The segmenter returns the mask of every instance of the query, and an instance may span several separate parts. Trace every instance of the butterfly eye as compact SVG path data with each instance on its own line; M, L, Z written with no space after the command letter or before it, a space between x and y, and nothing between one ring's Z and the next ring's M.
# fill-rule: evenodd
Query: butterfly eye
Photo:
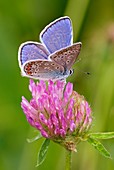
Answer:
M74 72L75 71L71 69L69 72L71 76Z

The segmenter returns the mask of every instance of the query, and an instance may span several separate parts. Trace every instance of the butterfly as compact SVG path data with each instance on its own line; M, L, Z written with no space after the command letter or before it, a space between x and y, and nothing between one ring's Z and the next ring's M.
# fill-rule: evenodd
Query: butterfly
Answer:
M70 75L73 73L72 66L75 62L80 52L82 43L81 42L75 43L73 45L73 37L72 22L70 18L66 16L58 19L52 22L43 29L43 30L40 34L40 39L41 43L30 41L24 43L20 45L18 53L18 60L22 75L23 76L35 79L40 79L47 80L51 79L52 80L65 79Z

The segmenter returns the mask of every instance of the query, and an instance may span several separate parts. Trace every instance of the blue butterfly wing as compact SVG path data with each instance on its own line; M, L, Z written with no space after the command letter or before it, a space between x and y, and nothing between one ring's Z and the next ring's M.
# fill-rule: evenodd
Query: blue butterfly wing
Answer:
M40 37L41 42L44 44L51 54L52 53L56 51L61 49L62 48L66 47L73 44L72 39L73 35L72 30L72 25L71 21L69 17L63 17L56 20L50 24L41 32Z
M45 47L41 44L36 42L28 42L24 43L20 46L18 54L18 58L20 67L26 62L31 60L42 59L42 60L44 59L48 59L49 53Z

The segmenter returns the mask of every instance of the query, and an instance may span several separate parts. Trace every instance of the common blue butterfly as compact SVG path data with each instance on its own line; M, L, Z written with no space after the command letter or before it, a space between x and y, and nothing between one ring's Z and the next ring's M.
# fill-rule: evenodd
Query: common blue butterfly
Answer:
M19 65L23 76L36 79L40 79L49 80L49 79L53 80L64 79L68 77L68 76L72 74L72 66L75 62L80 52L82 43L81 42L75 43L73 45L73 38L72 23L70 18L66 16L58 19L54 21L45 27L43 31L40 34L40 39L41 43L30 41L24 43L19 47L18 56Z

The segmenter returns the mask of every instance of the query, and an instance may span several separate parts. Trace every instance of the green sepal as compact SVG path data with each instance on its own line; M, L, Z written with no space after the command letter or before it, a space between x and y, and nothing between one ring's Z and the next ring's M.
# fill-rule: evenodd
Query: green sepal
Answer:
M103 155L103 156L107 158L111 158L111 155L110 154L102 144L97 140L93 138L89 137L88 137L87 141L93 146L94 146L94 147L98 152L99 150L99 153Z
M106 132L100 133L101 132L97 133L91 133L90 132L89 137L96 139L110 139L114 138L114 132Z
M42 164L44 161L45 160L48 149L50 143L50 139L45 139L45 140L42 144L42 145L38 154L37 164L36 167Z
M35 141L40 139L41 137L42 139L42 135L39 133L38 135L30 139L27 139L27 142L30 143L34 142Z

